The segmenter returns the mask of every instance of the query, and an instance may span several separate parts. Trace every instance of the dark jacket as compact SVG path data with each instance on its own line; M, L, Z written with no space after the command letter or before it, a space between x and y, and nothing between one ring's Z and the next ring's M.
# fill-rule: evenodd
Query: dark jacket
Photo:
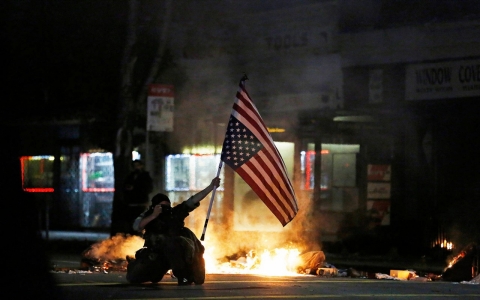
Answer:
M202 244L191 230L184 226L185 225L184 221L191 211L197 208L200 204L193 205L187 200L175 206L168 211L164 211L156 218L146 225L143 237L145 240L144 246L155 249L165 242L165 238L172 237L182 237L190 239L193 243L193 247L197 253L203 253L204 249ZM153 212L153 205L142 215L147 216Z
M128 185L134 186L132 190L125 190L124 196L126 204L145 204L149 202L149 195L153 189L153 182L149 172L143 171L139 173L135 172L131 172L127 177L124 183L126 187Z

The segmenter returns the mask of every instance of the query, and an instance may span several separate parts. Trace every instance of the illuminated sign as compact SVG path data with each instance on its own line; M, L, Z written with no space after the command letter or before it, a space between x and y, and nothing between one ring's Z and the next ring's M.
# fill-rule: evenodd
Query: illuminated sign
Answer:
M283 128L273 127L273 128L271 127L266 128L268 129L268 132L275 133L281 133L285 132L285 129Z
M173 85L150 84L149 89L149 93L147 99L147 131L160 131L171 132L173 131L174 103L174 89Z
M21 171L22 189L27 192L39 192L37 193L54 192L53 183L53 176L54 160L54 156L46 155L42 155L38 156L23 156L20 158L21 166Z
M80 158L81 186L83 192L115 192L114 183L114 170L112 153L108 152L103 153L81 153Z

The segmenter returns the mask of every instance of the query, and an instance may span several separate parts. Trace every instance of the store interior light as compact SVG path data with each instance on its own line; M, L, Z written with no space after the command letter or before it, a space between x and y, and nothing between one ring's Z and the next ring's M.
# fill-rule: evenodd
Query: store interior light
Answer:
M189 148L184 148L182 152L184 154L191 154L208 155L218 153L219 150L221 150L221 148L205 145L207 146L196 146Z
M286 131L285 128L273 127L268 127L267 130L268 128L268 132L273 133L282 133Z
M373 117L366 115L359 115L357 116L338 116L333 118L333 121L336 122L375 122L375 120Z
M141 158L141 156L139 152L134 150L133 152L132 150L132 160L140 160Z

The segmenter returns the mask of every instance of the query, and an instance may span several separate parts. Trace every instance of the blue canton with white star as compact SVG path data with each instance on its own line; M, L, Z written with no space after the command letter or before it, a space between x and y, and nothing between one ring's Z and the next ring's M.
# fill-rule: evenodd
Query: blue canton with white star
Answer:
M222 149L221 160L235 170L246 162L264 147L263 146L250 130L249 130L239 121L235 117L231 116L227 129L225 138Z

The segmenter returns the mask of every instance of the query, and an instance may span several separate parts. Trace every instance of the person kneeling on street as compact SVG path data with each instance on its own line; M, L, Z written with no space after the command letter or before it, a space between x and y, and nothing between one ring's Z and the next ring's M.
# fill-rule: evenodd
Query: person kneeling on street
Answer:
M133 225L134 229L143 233L144 246L135 252L135 258L126 257L128 262L126 278L130 283L157 282L161 281L166 272L171 269L179 285L203 284L205 279L205 262L203 257L204 247L201 242L191 230L184 226L184 221L191 211L199 207L200 203L212 190L220 185L220 177L215 177L205 189L192 196L187 200L173 207L169 198L165 194L159 193L152 198L150 207L136 218Z

